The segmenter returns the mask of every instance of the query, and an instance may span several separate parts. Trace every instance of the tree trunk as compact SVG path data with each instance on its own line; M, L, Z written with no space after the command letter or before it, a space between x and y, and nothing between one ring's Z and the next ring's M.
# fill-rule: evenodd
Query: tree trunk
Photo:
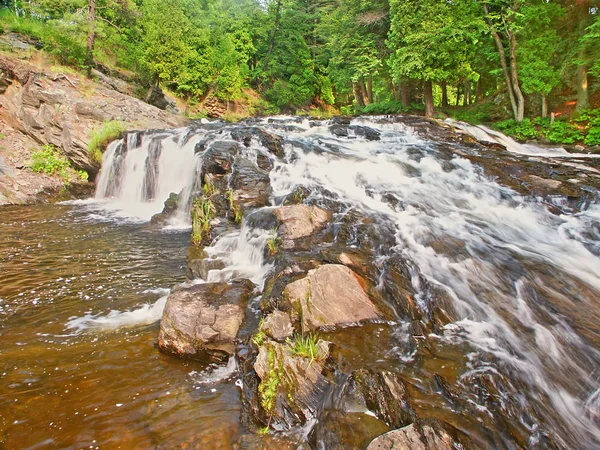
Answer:
M433 101L432 82L430 81L425 81L424 86L425 109L425 113L426 117L433 117L435 113Z
M509 30L508 34L509 38L511 62L511 74L512 88L515 94L517 105L517 114L515 118L516 121L519 122L523 121L524 117L525 100L519 84L517 67L516 50L516 39L513 32Z
M354 97L359 107L362 108L365 106L364 97L363 99L362 93L357 82L353 82L353 91Z
M369 104L373 103L373 99L372 82L372 76L369 75L367 78L367 93L366 97Z
M483 97L482 78L480 77L477 82L476 85L476 100L480 101L484 98Z
M447 107L449 106L448 102L447 83L446 81L442 81L441 83L442 97L442 107Z
M401 83L400 87L401 93L401 100L403 108L409 109L410 105L410 87L407 81Z
M578 113L585 109L589 108L589 95L588 86L587 67L584 65L580 65L577 70L577 102L575 110Z
M264 60L263 67L263 71L267 72L269 58L273 50L275 39L278 32L280 18L281 12L281 8L282 0L278 0L277 3L273 31L270 38L268 50Z
M14 9L16 17L19 17L18 10L18 1L16 0L14 0Z
M464 84L464 93L463 102L463 106L467 106L469 104L468 101L469 90L470 90L469 84L470 83L466 82Z
M542 117L547 117L548 113L547 100L546 96L542 94L541 98L542 102Z
M96 10L96 0L89 0L89 22L88 31L87 46L85 64L87 67L87 74L88 78L91 77L91 74L94 62L93 51L94 53L95 37L95 32Z
M505 78L507 89L513 113L515 120L519 121L519 108L513 87L512 78L508 67L506 55L502 41L497 31L490 25L492 35L496 44L500 58L501 67L502 67ZM485 14L489 16L489 11L486 4L482 4ZM511 44L511 52L513 50Z
M459 105L460 96L461 92L460 89L460 85L457 85L456 92L456 98L455 107L458 107Z
M364 79L361 77L358 82L358 83L361 93L363 100L364 105L369 105L370 103L365 84Z

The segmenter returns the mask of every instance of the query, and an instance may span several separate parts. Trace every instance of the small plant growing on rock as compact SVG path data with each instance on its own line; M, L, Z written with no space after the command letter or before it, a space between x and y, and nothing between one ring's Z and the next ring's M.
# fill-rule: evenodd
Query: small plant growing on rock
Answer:
M57 175L62 179L65 184L69 184L73 181L87 181L88 175L84 170L77 171L73 169L70 163L65 156L63 156L57 148L50 144L48 144L32 154L31 161L31 170L37 173L44 173L48 175Z
M210 229L210 221L212 216L213 208L212 202L207 197L202 197L194 199L191 215L192 213L192 243L199 246L202 241L203 237L208 236Z
M275 350L272 346L268 348L269 371L268 375L261 382L258 388L260 397L261 406L267 414L272 415L275 405L277 390L280 383L280 374L275 363Z
M234 222L236 223L240 223L243 217L243 215L241 209L237 203L235 201L234 196L234 192L232 189L228 189L226 193L226 197L228 201L230 210L234 216Z
M310 333L306 334L295 335L293 339L288 339L287 343L292 354L304 358L309 359L310 361L309 365L315 360L319 361L322 357L317 346L320 338L317 334Z
M101 128L92 131L88 145L88 150L90 158L94 161L100 164L102 161L102 155L108 144L120 136L126 128L122 122L116 121L110 121L104 123Z
M262 328L264 324L264 319L261 319L258 326L258 329L255 335L253 336L252 341L254 344L260 347L263 343L266 337L266 335L262 329Z
M206 197L210 197L216 193L216 190L214 184L212 183L205 177L204 183L202 188L204 196Z
M268 253L271 257L272 256L276 255L279 249L279 246L280 240L277 236L277 231L278 230L274 229L272 230L273 236L267 240L267 245Z

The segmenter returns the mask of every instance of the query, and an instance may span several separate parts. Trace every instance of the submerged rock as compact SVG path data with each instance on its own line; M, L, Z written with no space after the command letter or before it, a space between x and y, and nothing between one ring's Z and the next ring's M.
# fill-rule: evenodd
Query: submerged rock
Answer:
M310 236L324 229L331 220L332 216L330 212L318 207L301 204L280 207L273 212L281 224L278 231L283 238L283 249L293 249L296 245L296 240Z
M233 353L236 336L245 318L245 311L247 302L254 285L247 280L236 281L231 284L223 283L212 283L200 284L176 290L169 296L161 319L158 345L161 350L181 356L201 359L206 357L219 360Z
M457 432L449 425L440 421L431 419L418 420L414 423L403 428L391 431L378 437L371 442L366 450L452 450L462 448L473 448L467 443L465 438L459 438Z
M366 293L358 276L352 270L342 265L331 264L321 266L316 269L309 271L306 277L288 284L284 291L284 297L290 300L295 311L300 311L303 327L314 329L325 327L334 327L340 325L354 325L362 321L379 319L382 315Z
M356 125L348 127L353 130L357 136L364 136L367 140L371 141L380 140L381 133L379 131L369 127Z
M408 393L403 381L397 373L386 371L377 372L370 369L361 369L353 372L344 389L343 400L343 405L346 410L359 404L363 406L392 428L398 428L411 423L415 420L416 416L409 402Z
M317 424L310 434L308 441L312 448L318 450L333 450L364 449L376 437L391 430L383 422L372 416L367 414L354 412L349 413L336 411L326 411L321 415Z

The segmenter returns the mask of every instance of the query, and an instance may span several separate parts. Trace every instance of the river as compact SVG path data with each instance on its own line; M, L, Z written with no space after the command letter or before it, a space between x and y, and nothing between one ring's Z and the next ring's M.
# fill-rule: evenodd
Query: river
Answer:
M355 118L354 125L379 131L381 140L367 141L359 132L332 133L328 123L278 118L257 125L285 138L285 155L279 159L254 140L239 155L257 164L260 158L270 161L271 203L277 205L301 186L308 195L304 201L326 207L335 214L328 249L351 248L370 257L383 299L389 296L388 274L402 260L411 276L407 282L425 322L440 301L449 317L415 340L408 330L413 319L396 310L394 324L367 326L365 336L344 329L341 351L354 367L375 363L401 373L408 382L418 416L444 419L472 437L479 445L497 448L598 448L600 439L600 204L592 187L586 200L573 203L558 195L536 197L523 195L489 177L462 153L471 151L460 144L440 143L407 124ZM231 448L245 431L240 424L241 403L233 359L227 367L214 367L165 355L155 348L159 320L168 290L185 281L189 226L189 205L204 153L194 151L200 143L207 149L215 142L231 142L233 126L198 126L182 130L128 136L127 142L113 144L107 151L95 199L52 205L3 208L0 212L0 448L170 448L187 445L202 448ZM222 269L212 271L206 282L249 277L260 289L275 267L262 257L270 229L244 219L241 230L230 226L206 249L210 257L223 259ZM171 192L182 192L179 210L165 227L148 223ZM314 259L322 247L306 255ZM347 224L357 216L365 220ZM250 314L258 314L254 302Z

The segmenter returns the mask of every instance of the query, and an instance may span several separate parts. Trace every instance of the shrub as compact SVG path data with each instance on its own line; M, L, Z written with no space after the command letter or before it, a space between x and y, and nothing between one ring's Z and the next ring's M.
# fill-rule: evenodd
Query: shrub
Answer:
M120 136L126 128L124 123L117 121L110 121L105 123L98 129L92 131L88 145L88 150L90 158L97 163L102 163L102 155L108 144Z
M361 108L359 112L362 114L372 114L376 115L387 114L398 114L407 112L409 108L403 108L402 103L394 100L387 100L389 101L376 102Z
M44 173L50 175L65 173L66 169L71 167L69 161L52 145L48 144L45 145L39 150L33 153L31 159L31 169L37 173Z
M521 141L529 139L533 139L538 137L538 132L529 118L525 118L522 122L518 122L513 119L510 119L496 123L494 127L506 134L514 137Z
M551 142L559 144L572 144L576 142L584 140L584 135L582 131L573 125L567 122L558 120L549 129L545 130L544 133L547 139Z
M79 180L84 182L88 180L88 172L81 170L77 171L73 169L70 163L65 156L61 154L59 150L49 143L37 151L32 154L30 168L37 173L44 173L48 175L57 175L66 183Z

